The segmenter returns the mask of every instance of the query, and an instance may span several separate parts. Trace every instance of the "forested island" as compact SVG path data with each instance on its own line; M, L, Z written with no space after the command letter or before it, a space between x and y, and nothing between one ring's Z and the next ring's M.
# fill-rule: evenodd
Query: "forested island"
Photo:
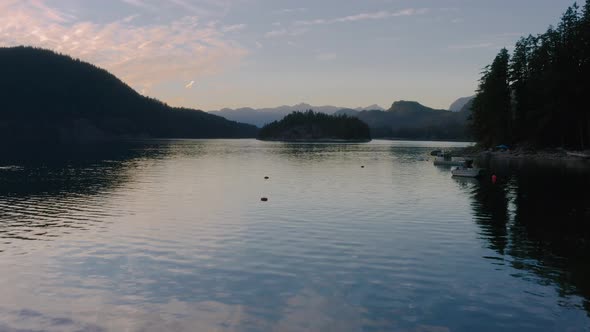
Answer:
M0 91L2 91L2 106L0 110L0 138L5 142L40 141L49 142L71 142L105 140L117 138L151 137L156 138L231 138L256 137L258 129L254 126L243 124L197 110L171 107L162 102L141 95L107 71L85 62L47 50L28 47L15 47L11 48L0 48Z
M329 115L309 110L305 112L294 112L288 115L279 121L275 121L264 126L260 131L258 137L261 140L296 141L356 141L365 142L371 140L370 130L368 125L359 119L343 115Z
M582 10L575 4L567 9L557 27L550 26L545 33L533 36L522 37L516 44L511 55L507 49L502 49L491 64L485 68L472 108L471 124L474 136L481 148L488 148L501 144L516 145L538 149L556 147L584 150L590 147L590 109L587 104L588 94L590 90L590 0L587 0Z

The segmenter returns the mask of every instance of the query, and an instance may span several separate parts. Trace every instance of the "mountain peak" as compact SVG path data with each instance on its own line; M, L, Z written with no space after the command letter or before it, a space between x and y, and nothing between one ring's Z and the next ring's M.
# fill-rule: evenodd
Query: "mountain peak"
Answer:
M396 101L394 102L389 110L391 112L406 112L415 111L432 110L432 109L421 104L419 102L413 101L399 100L401 101Z
M450 105L449 110L453 112L458 112L462 110L469 102L473 100L475 96L471 96L467 97L464 97L460 98L455 101Z
M354 110L360 111L377 110L383 111L386 110L382 107L376 104L375 104L364 107L358 107Z

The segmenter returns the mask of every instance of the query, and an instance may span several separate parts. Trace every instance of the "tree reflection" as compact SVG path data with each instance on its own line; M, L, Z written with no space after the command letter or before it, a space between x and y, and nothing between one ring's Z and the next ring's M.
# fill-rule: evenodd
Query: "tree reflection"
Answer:
M472 204L475 214L475 222L481 227L482 231L481 235L489 241L489 248L497 251L499 254L504 255L507 247L508 223L509 221L507 190L505 185L494 185L487 181L480 181L474 187L472 193L473 200Z
M473 185L471 195L473 199L472 205L476 217L475 221L481 228L489 247L502 255L507 255L513 268L533 273L540 278L540 283L555 285L561 296L580 295L585 299L585 308L590 313L590 215L590 193L587 189L590 184L590 174L582 172L572 172L564 168L560 169L539 167L504 167L492 165L493 170L501 173L505 182L495 185L486 179L479 181Z
M60 146L1 146L0 151L3 156L0 167L0 239L6 239L3 244L8 245L14 240L46 240L71 232L76 229L86 229L90 226L104 220L107 205L112 203L111 195L115 190L133 177L142 160L154 158L159 154L166 153L166 144L151 142L120 142L107 144Z

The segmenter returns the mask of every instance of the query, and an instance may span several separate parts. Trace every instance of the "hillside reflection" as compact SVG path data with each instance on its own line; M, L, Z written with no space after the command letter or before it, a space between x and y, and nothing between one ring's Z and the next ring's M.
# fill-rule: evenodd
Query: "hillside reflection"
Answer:
M493 165L489 168L495 173L501 175L501 182L495 185L487 178L477 181L457 179L460 185L470 192L475 219L481 230L480 236L487 242L489 248L495 251L514 268L524 272L513 276L527 278L532 274L539 284L553 284L563 300L562 305L568 305L567 297L575 295L583 296L585 310L590 314L590 214L590 193L587 189L590 184L590 175L585 172L573 172L569 169L557 169L549 167L513 167L514 165Z
M0 239L4 239L0 251L13 240L45 240L69 233L75 229L85 229L114 214L125 212L108 209L117 188L130 181L142 165L142 161L156 158L160 155L166 153L166 144L159 143L156 148L149 148L152 143L140 142L120 142L109 144L62 146L36 146L0 147L2 157L0 168Z

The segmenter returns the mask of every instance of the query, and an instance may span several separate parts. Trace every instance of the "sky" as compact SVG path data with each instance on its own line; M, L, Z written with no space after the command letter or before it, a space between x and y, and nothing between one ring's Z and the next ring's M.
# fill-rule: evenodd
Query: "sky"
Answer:
M457 98L474 94L482 68L488 64L502 47L512 48L519 36L544 32L550 24L557 24L561 15L574 0L227 0L0 0L0 46L30 45L50 49L93 63L110 71L140 93L159 99L171 105L210 110L228 107L269 107L302 103L355 107L377 104L387 108L395 100L415 100L434 108L447 108Z

